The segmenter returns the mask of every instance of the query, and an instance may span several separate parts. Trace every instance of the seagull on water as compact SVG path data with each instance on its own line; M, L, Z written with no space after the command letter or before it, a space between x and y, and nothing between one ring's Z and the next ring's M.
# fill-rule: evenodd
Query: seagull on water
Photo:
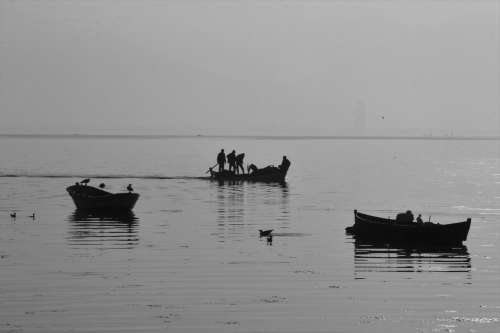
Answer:
M267 237L267 243L268 245L272 245L273 238L272 234L269 234Z
M263 237L271 235L271 234L274 229L270 229L268 230L259 230L260 237Z

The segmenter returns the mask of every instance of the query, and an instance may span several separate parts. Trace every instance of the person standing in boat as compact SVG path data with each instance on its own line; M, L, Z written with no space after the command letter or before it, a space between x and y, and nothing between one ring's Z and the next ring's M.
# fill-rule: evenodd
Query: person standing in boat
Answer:
M226 156L224 150L225 149L221 149L221 150L217 156L217 161L219 168L219 172L223 172L224 170L225 165L226 161Z
M243 153L236 155L236 171L239 175L239 171L240 167L241 169L242 174L244 174L243 159L244 161L245 154Z
M230 154L227 155L227 161L229 165L228 168L229 171L235 172L236 170L236 153L234 149Z
M287 172L291 164L291 163L287 158L286 156L283 156L282 163L278 166L281 171Z

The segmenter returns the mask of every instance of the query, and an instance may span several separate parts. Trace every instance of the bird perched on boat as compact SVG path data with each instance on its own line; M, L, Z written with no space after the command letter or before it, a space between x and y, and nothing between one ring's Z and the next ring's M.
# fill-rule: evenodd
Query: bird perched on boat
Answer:
M126 188L129 192L129 193L134 191L131 184L128 184L127 188Z
M263 237L270 236L272 232L275 229L271 229L269 230L259 230L260 237Z
M12 212L14 213L10 213L10 217L14 219L16 218L16 212Z
M87 185L90 181L90 179L88 178L85 179L80 182L80 184L85 185Z

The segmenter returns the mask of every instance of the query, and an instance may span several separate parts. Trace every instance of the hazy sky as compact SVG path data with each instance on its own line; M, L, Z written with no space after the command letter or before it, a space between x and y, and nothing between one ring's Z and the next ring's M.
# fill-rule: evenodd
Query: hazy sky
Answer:
M361 132L364 126L366 134L468 134L499 133L500 54L499 21L499 1L286 1L241 0L227 1L105 1L0 1L0 132L19 133L250 134L335 135Z

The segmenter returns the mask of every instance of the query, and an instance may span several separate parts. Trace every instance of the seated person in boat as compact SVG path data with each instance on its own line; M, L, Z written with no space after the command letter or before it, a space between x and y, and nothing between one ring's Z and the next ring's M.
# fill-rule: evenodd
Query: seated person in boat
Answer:
M236 165L236 173L240 174L239 173L239 171L241 167L241 170L242 174L244 174L243 159L244 161L245 154L243 153L239 154L238 154L235 159Z
M397 214L396 221L396 223L401 224L410 224L413 222L414 218L413 214L412 214L411 210L407 210L405 213L401 213Z
M416 223L419 224L423 224L423 222L421 214L419 214L416 220Z
M288 160L286 156L283 156L282 163L277 167L281 170L285 172L287 171L290 166L291 162Z

